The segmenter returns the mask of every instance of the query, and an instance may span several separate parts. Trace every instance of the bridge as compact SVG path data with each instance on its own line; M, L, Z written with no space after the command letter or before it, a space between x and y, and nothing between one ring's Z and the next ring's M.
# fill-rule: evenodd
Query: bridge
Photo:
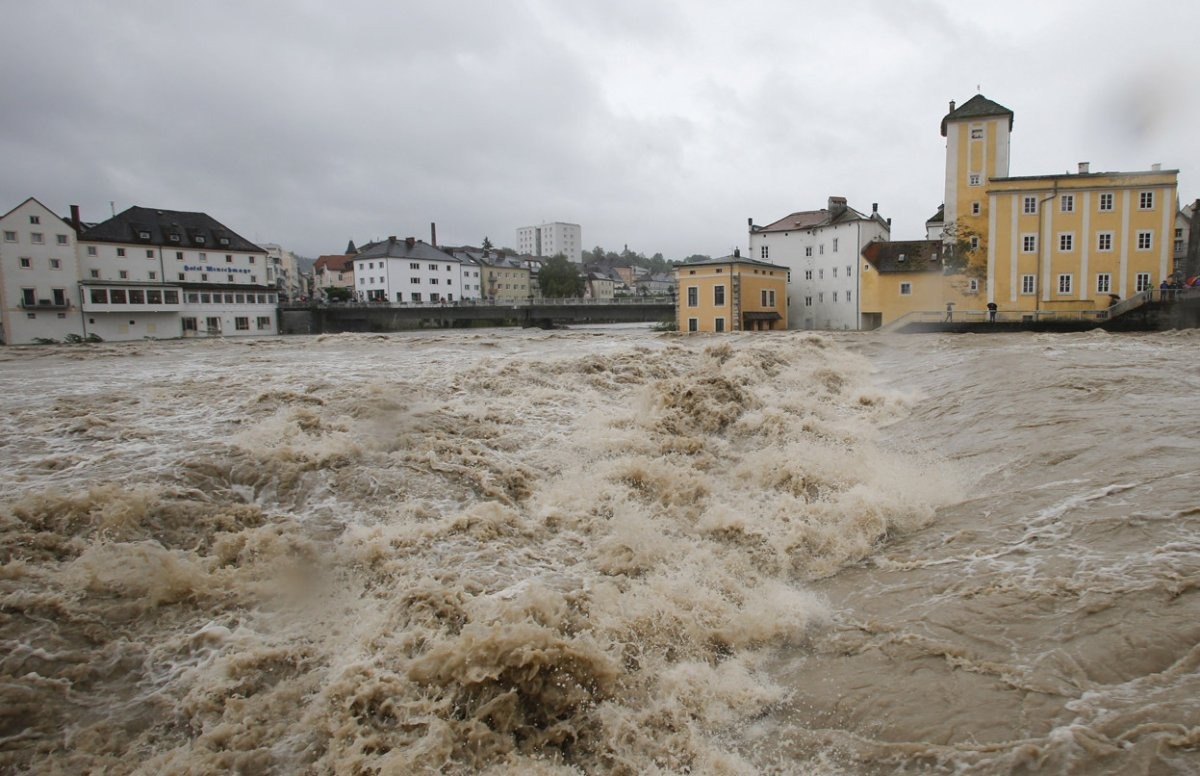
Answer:
M515 326L549 328L564 324L674 321L675 306L672 298L651 297L619 299L534 299L511 302L462 301L455 303L397 303L377 302L285 304L280 307L281 334L314 334L348 332L386 332L425 327L452 328L476 325Z

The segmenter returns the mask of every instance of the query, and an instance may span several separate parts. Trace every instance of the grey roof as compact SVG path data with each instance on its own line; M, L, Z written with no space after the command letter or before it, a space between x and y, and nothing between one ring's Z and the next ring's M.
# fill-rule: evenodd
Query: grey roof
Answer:
M197 212L163 210L134 206L105 221L84 229L79 236L80 241L130 243L175 247L207 248L216 251L223 250L266 253L264 249L244 238L205 213Z
M460 259L420 240L398 239L394 237L390 237L386 240L370 243L361 247L359 252L352 258L356 261L365 259L394 258L454 262L462 262Z
M944 221L944 205L939 205L937 212L933 216L926 220L926 224L943 223Z
M947 134L947 122L975 118L980 118L994 116L1008 116L1010 131L1013 124L1013 111L985 97L981 94L977 94L962 105L951 111L941 121L941 134L944 138Z
M827 209L794 212L772 223L763 226L751 225L751 231L755 233L791 231L799 231L821 227L825 227L848 222L874 220L886 226L886 220L875 211L869 216L851 207L847 206L842 209L832 211Z

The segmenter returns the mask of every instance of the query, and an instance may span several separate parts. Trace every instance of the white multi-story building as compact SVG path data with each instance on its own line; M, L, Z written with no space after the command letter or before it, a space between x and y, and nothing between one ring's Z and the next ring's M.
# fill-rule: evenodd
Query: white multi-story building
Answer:
M280 295L287 299L295 299L302 294L302 286L298 271L296 257L294 253L277 244L269 243L263 243L259 245L267 252L268 282L274 284Z
M473 282L464 283L462 260L431 245L411 237L400 240L394 237L364 246L353 259L356 296L364 301L411 303L448 303L479 298L479 289L465 286L479 286L478 267Z
M51 211L34 198L30 198L0 218L1 237L0 242L0 338L7 344L28 344L41 338L59 340L73 334L82 336L79 302L76 233L72 225Z
M561 253L574 263L582 264L582 250L581 227L577 224L553 222L535 226L522 227L517 230L517 253L528 254L538 257L552 257Z
M267 281L266 252L205 214L134 207L96 225L84 225L75 206L70 221L56 216L32 198L2 218L4 243L0 243L0 276L5 344L24 344L49 339L97 337L112 341L216 335L277 335L276 288Z
M788 267L788 329L861 329L859 309L860 287L858 271L862 249L872 241L890 239L890 222L879 215L877 205L873 205L871 215L866 215L848 206L844 197L829 197L827 209L796 212L765 226L757 226L749 222L749 257Z

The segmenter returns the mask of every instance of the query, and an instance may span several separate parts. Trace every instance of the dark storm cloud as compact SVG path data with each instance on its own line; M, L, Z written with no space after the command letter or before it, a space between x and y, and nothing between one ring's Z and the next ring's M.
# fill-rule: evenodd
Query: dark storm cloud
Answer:
M1149 3L1135 14L1120 3L1015 3L993 11L944 2L829 4L528 0L524 2L66 3L9 3L4 15L9 35L0 57L6 77L0 191L8 208L32 194L60 211L77 202L92 221L132 204L207 211L255 240L279 242L309 256L387 234L426 236L429 222L437 220L442 241L511 244L515 227L548 219L580 222L586 244L680 255L723 252L745 242L745 216L764 222L842 194L863 210L876 200L895 223L894 237L913 237L941 200L943 145L937 127L949 99L968 99L977 88L1016 111L1013 174L1047 173L1088 157L1104 169L1135 169L1156 161L1183 168L1181 196L1188 200L1197 157L1184 127L1196 122L1178 57L1186 55L1180 32L1199 15L1189 7ZM1096 43L1122 34L1121 57Z

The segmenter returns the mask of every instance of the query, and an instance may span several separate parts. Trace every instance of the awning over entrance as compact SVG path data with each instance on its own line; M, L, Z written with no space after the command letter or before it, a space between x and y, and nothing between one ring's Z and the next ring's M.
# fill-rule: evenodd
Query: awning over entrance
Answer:
M743 319L746 321L775 321L780 320L782 316L778 312L770 311L748 311L743 313Z

